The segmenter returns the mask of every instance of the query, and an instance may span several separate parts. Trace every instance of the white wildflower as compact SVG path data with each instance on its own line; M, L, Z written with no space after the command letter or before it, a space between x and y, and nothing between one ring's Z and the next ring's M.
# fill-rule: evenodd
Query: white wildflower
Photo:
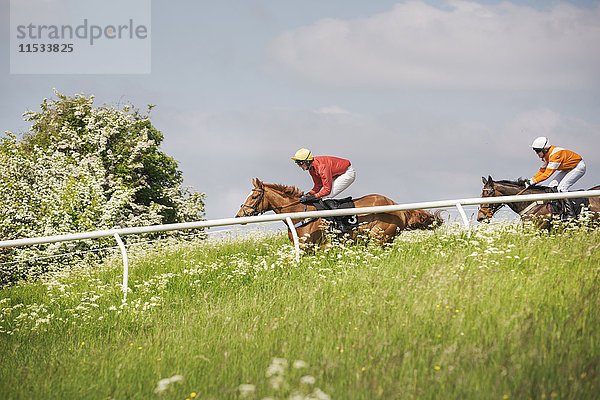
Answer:
M285 373L285 369L287 366L287 362L285 359L279 358L274 358L272 361L271 365L267 368L266 376L269 377L276 375L282 375Z
M315 400L330 400L331 398L330 396L321 390L317 388L314 392L307 396L306 399Z
M175 375L169 378L159 380L157 387L154 391L156 393L160 393L166 391L171 383L177 382L183 380L183 376L179 375Z
M308 366L309 365L305 362L301 360L296 360L295 362L294 360L293 367L294 369L298 369L307 368Z
M255 391L255 385L251 384L240 384L238 388L241 397L246 397L252 395Z
M285 381L283 377L280 375L276 375L278 376L273 376L269 381L269 382L271 386L274 390L279 390L283 385Z

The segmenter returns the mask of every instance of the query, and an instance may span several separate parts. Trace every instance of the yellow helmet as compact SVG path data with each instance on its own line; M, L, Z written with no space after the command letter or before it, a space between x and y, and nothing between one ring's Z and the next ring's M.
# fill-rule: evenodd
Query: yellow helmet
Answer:
M292 159L296 161L312 161L314 157L310 150L309 150L305 148L301 148L301 149L297 151Z

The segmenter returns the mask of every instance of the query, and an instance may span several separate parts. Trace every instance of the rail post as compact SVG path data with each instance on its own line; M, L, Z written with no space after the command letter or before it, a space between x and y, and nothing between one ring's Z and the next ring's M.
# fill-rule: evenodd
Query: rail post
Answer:
M122 254L123 264L123 281L122 286L123 296L123 303L127 302L128 282L128 258L126 249L122 240L118 233L114 233L114 236Z
M466 229L470 228L470 226L469 221L463 208L461 203L459 202L456 203L456 208L457 208L461 216L462 220L464 224Z
M285 220L292 234L295 252L295 258L296 262L299 262L300 258L300 254L299 239L297 233L297 232L292 221L290 217L287 217Z

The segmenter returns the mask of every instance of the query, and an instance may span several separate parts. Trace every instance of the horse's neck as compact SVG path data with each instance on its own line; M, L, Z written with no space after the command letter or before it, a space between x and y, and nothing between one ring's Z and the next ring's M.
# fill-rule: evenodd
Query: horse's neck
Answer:
M298 202L298 199L291 198L284 195L276 191L270 193L268 201L269 205L269 209L277 213L288 213L293 212L304 211L305 206L299 203ZM298 203L294 205L291 204Z
M516 195L520 191L523 189L519 187L508 186L496 184L494 187L497 196L507 196Z
M499 186L496 182L495 190L498 196L513 196L518 194L523 191L524 187L516 186L504 186L506 185ZM526 202L515 202L507 203L505 204L515 212L519 213L531 204L531 202L524 201Z

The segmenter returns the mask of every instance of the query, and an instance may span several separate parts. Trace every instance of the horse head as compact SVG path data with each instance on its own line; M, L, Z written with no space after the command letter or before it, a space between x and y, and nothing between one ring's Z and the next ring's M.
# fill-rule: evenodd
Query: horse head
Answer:
M292 207L296 206L305 208L299 201L299 197L303 194L300 190L293 186L288 186L279 184L265 183L255 177L252 182L254 187L249 194L235 217L254 216L259 215L268 211L281 212L285 211L288 212L294 211Z
M254 187L251 191L242 205L241 205L236 217L254 216L259 215L267 211L265 208L265 186L263 182L257 178L254 178L252 183Z
M489 222L490 218L504 205L499 203L500 204L482 204L479 206L477 220L479 222L486 221L484 222ZM503 194L498 194L495 189L495 185L493 180L491 176L488 176L488 178L482 177L483 184L484 184L481 195L482 198L500 196Z

